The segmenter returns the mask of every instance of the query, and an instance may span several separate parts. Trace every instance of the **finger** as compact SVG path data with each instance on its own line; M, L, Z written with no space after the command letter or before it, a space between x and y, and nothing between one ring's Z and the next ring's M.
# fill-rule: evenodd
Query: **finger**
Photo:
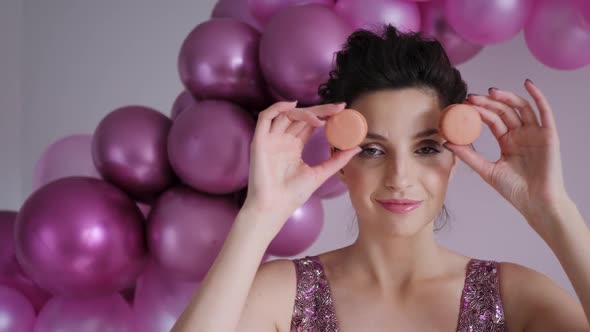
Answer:
M529 125L540 126L539 121L531 104L524 98L513 93L513 92L496 89L493 89L489 92L492 98L508 105L512 108L518 110L520 114L522 121L524 125Z
M284 133L287 128L292 124L292 122L289 118L286 113L290 111L283 111L280 115L273 119L271 124L270 133Z
M292 109L297 105L297 101L291 102L286 102L282 101L274 104L265 110L259 113L255 132L255 136L261 135L269 133L272 123L273 119L283 112Z
M325 121L318 118L318 116L312 112L304 109L296 109L285 112L285 115L288 116L290 120L295 121L303 121L308 123L313 126L318 127L324 125Z
M556 127L554 113L548 101L545 96L542 92L537 86L533 84L531 80L527 79L525 82L525 87L534 100L539 110L541 121L541 126L548 128L555 129Z
M297 136L303 143L304 146L308 141L314 132L315 130L316 129L312 126L307 125L307 126L302 129L297 135Z
M484 180L488 181L493 168L494 164L483 158L480 154L475 151L469 146L455 145L447 142L443 144L446 148L450 150L462 160L466 164L478 173Z
M325 104L312 106L304 108L300 108L299 110L303 110L308 111L320 117L327 117L331 115L333 115L341 111L345 108L346 104L347 103L340 103L336 104Z
M508 132L508 128L505 123L496 112L490 110L467 102L469 104L473 106L476 111L481 115L482 120L490 129L495 138L498 139Z
M515 129L522 126L522 121L519 116L514 109L503 103L493 99L489 96L479 95L474 95L472 94L468 96L468 100L475 105L489 109L497 113L501 118L509 129Z
M333 153L331 158L318 165L312 168L316 171L317 176L321 183L325 182L329 178L341 169L357 154L363 150L358 146L351 149L345 150L339 150Z
M298 135L302 130L304 127L309 126L309 124L303 121L295 121L297 122L292 122L291 124L285 131L286 134L289 134L293 136L298 136Z

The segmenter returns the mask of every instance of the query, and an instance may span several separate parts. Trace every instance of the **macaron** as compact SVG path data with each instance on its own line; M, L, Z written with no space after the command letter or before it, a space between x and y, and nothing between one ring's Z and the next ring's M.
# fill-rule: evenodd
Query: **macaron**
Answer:
M481 133L482 127L482 123L481 116L474 107L464 104L452 104L443 109L440 124L441 134L450 142L457 145L467 145L473 143Z
M368 127L365 117L358 111L351 109L345 109L327 118L325 126L325 135L330 145L340 150L347 150L356 147L366 138Z

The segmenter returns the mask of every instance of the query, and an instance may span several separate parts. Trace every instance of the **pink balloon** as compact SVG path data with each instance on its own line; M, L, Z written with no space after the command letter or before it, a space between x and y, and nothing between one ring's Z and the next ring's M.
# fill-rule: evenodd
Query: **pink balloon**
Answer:
M333 7L335 0L248 0L249 9L256 19L264 25L266 25L271 19L276 14L280 11L284 10L296 5L317 4Z
M168 161L166 144L169 131L172 123L170 119L161 113L148 107L138 106L126 106L113 111L103 118L95 130L92 151L95 165L103 177L128 193L138 200L149 201L172 184L174 180L174 174Z
M248 24L252 27L259 31L261 30L261 25L258 21L252 14L247 3L251 0L219 0L216 4L213 10L211 17L214 18L232 18Z
M420 13L417 4L406 0L338 0L335 6L335 11L339 14L346 18L355 30L360 28L372 30L380 32L384 24L390 24L394 26L399 30L403 32L417 32L420 28Z
M279 95L289 100L297 100L303 104L315 104L319 102L318 88L320 84L327 80L333 63L334 53L341 49L351 31L351 27L327 6L313 5L296 6L276 14L263 31L260 47L260 62L264 76L272 89Z
M590 1L588 0L575 0L575 4L577 5L579 11L584 18L585 19L586 27L590 29Z
M49 298L50 294L40 288L29 278L25 275L17 261L15 254L14 236L14 232L17 213L13 211L0 211L0 284L19 291L22 294L27 297L36 310L39 310Z
M254 134L255 122L249 114L238 106L230 102L214 100L201 101L195 108L190 108L181 113L173 125L168 140L169 160L176 173L186 184L199 191L216 194L228 194L244 188L248 182L250 151L250 145Z
M299 254L310 247L318 238L322 228L324 215L321 200L312 196L306 203L297 209L287 221L283 227L277 235L272 241L269 246L267 252L272 255L285 257Z
M582 19L572 1L561 1L539 0L525 29L525 40L530 51L540 62L555 69L570 70L582 67L590 63L590 26L585 27Z
M93 163L91 145L92 139L92 135L79 134L81 135L72 135L64 137L51 144L43 153L35 165L33 181L33 189L37 189L42 186L54 180L69 176L87 176L97 178L101 178Z
M144 273L138 278L135 301L133 310L138 331L145 332L169 332L179 317L188 305L198 288L200 282L189 282L170 278L157 264L152 262L148 266Z
M475 56L483 49L482 45L473 44L457 34L455 30L448 24L444 16L443 9L443 1L431 1L420 5L422 21L422 25L421 30L425 36L437 39L442 45L450 60L453 65L458 65L467 61Z
M132 284L138 273L146 253L146 246L142 226L143 218L135 202L117 188L103 181L91 178L79 177L70 177L55 181L37 190L26 200L17 217L15 234L16 256L21 266L28 276L43 288L55 294L68 295L81 297L102 295L118 291Z
M215 196L211 196L196 192L186 187L178 186L167 191L160 197L153 208L149 218L148 227L148 243L153 258L163 267L173 272L179 277L193 281L199 281L204 277L217 256L239 210L238 206L233 202L231 198Z
M444 8L445 16L452 27L462 36L467 40L477 44L496 44L507 40L518 34L525 24L533 7L533 0L445 0Z
M246 107L254 107L263 106L268 98L261 72L258 59L258 52L260 35L258 31L246 24L235 19L223 18L216 18L202 23L195 27L189 34L183 42L178 59L178 69L181 80L187 89L199 100L208 99L222 99L232 101Z
M311 166L316 166L329 159L330 159L330 145L327 140L325 135L325 131L323 127L317 127L314 131L308 141L305 145L302 154L302 158L304 162ZM340 195L346 192L347 188L340 180L337 174L332 176L325 182L314 192L314 196L321 198L332 198Z
M171 119L174 120L182 111L191 106L197 102L195 98L193 97L189 91L185 90L179 94L175 100L172 107L171 112Z
M16 290L0 285L0 331L5 332L32 332L35 321L35 312L30 302L20 293Z
M47 332L51 331L68 332L103 332L107 331L128 332L136 332L132 312L130 307L120 294L117 293L90 299L78 299L62 297L54 297L46 304L39 314L35 327L35 332Z

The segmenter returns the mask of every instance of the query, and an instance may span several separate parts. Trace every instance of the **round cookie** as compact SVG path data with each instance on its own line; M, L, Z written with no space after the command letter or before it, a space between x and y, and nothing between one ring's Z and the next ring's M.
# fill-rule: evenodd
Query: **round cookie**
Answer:
M338 113L329 117L326 122L325 127L325 135L330 145L340 150L347 150L359 145L365 138L368 130L368 126L365 117L359 112L352 109L344 109Z
M482 122L480 114L472 106L464 104L453 104L443 109L440 124L441 134L450 142L457 145L467 145L473 143L481 133L482 127Z

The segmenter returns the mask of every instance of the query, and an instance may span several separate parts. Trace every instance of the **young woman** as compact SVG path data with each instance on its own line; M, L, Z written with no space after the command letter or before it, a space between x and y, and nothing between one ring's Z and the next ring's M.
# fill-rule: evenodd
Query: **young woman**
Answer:
M418 34L402 34L388 25L380 35L361 29L350 36L343 50L339 52L330 79L319 89L325 105L297 109L295 102L278 102L260 114L253 141L248 196L218 257L194 298L174 327L174 332L270 331L590 331L590 231L564 187L557 131L551 108L541 91L528 79L525 88L534 100L539 115L527 100L508 91L491 88L488 95L466 95L466 85L438 42L424 39ZM433 235L434 221L444 206L445 194L457 160L461 159L516 208L556 255L574 287L580 301L573 298L546 276L518 264L478 260L446 249L436 243ZM351 201L358 217L359 235L353 245L330 252L293 261L279 260L259 265L266 248L288 218L327 179L336 172L348 187ZM356 109L367 118L369 133L361 146L345 151L334 151L332 159L316 167L310 167L301 160L302 149L314 128L325 125L325 118L346 108ZM466 102L474 105L498 141L502 157L494 163L485 160L469 146L456 146L446 142L437 130L442 109L449 104Z

